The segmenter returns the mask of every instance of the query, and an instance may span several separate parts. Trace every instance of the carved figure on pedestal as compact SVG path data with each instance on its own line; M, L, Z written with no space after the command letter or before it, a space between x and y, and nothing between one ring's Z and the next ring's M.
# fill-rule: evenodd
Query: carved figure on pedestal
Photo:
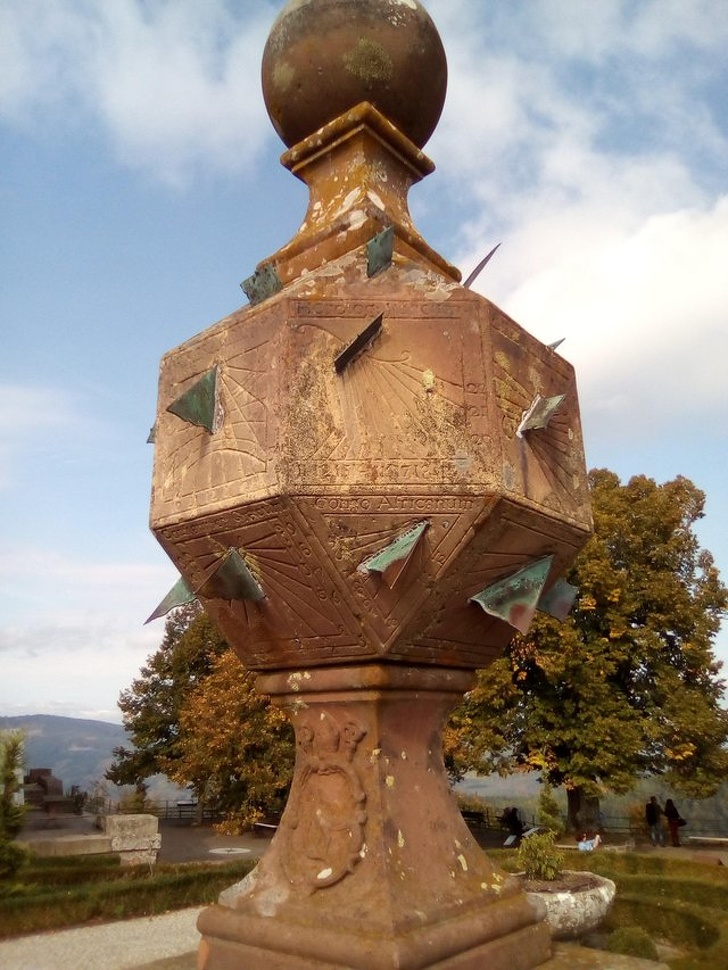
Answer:
M299 725L297 742L299 751L300 764L287 809L289 823L292 831L284 867L292 882L314 890L332 886L352 872L364 848L364 827L367 820L365 792L354 762L357 747L367 731L350 720L341 729L331 714L322 714L319 720Z

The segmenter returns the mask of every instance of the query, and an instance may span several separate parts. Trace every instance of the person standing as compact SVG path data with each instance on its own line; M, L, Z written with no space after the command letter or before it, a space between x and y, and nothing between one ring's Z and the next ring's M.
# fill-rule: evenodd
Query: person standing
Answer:
M672 799L668 799L665 804L665 808L664 812L670 833L672 846L677 847L681 846L679 832L681 817Z
M645 818L650 834L650 838L653 845L664 845L664 838L661 820L663 815L663 811L657 800L657 797L653 795L647 803L645 809Z

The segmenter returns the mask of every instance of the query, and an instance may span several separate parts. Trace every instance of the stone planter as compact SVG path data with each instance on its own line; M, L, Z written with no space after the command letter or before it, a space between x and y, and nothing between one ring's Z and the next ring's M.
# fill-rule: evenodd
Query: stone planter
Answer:
M616 887L613 881L593 873L564 870L560 878L553 882L540 882L524 881L524 887L528 897L538 905L542 904L546 910L546 920L550 927L553 939L561 940L578 938L596 929L608 914L616 892Z

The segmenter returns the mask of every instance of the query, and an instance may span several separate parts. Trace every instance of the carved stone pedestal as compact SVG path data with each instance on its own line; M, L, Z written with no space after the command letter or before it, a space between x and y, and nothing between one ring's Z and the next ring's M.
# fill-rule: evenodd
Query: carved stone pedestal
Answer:
M219 904L202 913L198 926L203 936L198 963L203 970L351 968L362 970L435 967L462 970L526 970L550 957L550 936L541 914L520 890L517 880L498 871L475 843L450 793L441 753L441 729L448 712L472 683L472 672L371 663L260 676L258 686L289 712L297 732L297 765L289 802L271 848L252 874L222 895Z

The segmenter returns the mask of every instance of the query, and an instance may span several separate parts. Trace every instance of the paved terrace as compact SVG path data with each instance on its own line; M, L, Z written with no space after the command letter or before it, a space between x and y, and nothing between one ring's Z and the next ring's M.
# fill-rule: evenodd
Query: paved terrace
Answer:
M76 928L0 941L0 966L5 970L166 970L196 970L196 951L199 938L196 928L196 920L201 908L190 908L165 915ZM256 835L230 836L216 835L211 828L167 821L161 823L162 843L159 859L165 862L178 862L224 860L233 855L246 855L258 859L268 847L269 837ZM542 970L669 970L665 964L619 956L574 944L557 944L554 958L542 966ZM41 828L25 833L24 838L31 843L36 839L94 831L90 820L66 817L56 821L53 828ZM644 851L688 858L714 865L727 861L725 852L709 848L648 848ZM492 845L502 844L502 834L492 833Z

